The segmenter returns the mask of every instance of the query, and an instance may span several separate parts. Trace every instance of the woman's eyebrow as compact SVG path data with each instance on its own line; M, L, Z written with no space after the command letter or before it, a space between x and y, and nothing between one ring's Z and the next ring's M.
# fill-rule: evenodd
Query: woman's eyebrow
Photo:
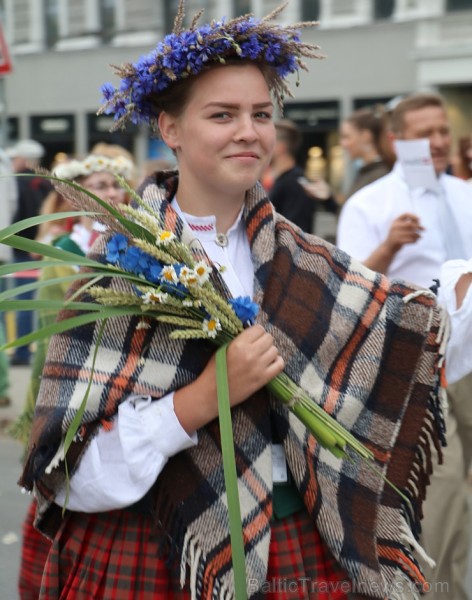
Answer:
M239 108L239 104L230 103L214 101L215 102L210 102L204 106L205 110L207 108L216 107L230 109L235 109ZM259 103L252 104L252 107L257 109L273 107L273 103L270 101Z

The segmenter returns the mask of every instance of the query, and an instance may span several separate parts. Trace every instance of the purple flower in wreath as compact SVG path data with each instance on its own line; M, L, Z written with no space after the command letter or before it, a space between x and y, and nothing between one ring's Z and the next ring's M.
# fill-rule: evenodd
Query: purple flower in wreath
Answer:
M243 58L248 58L252 60L257 59L262 52L264 47L260 42L256 35L251 35L248 39L240 44L241 49Z
M107 101L113 98L115 92L115 88L112 83L108 82L107 82L102 85L101 90L102 95L104 100Z

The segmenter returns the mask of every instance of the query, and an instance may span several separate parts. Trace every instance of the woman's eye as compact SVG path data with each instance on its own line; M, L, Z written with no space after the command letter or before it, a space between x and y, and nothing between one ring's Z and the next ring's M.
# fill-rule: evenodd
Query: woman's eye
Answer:
M216 119L226 119L231 117L229 116L231 116L229 112L219 112L217 113L213 113L215 114L211 115L211 118Z
M272 118L272 114L268 112L264 111L260 111L255 114L255 117L259 119L267 120L271 120Z

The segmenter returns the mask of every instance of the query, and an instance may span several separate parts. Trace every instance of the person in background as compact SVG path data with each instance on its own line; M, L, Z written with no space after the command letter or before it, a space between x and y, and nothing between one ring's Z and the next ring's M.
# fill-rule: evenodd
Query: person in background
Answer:
M472 183L472 136L470 135L459 138L458 145L458 150L456 155L453 159L452 170L454 175L471 183Z
M415 94L400 101L393 110L390 122L392 134L402 140L429 139L432 161L439 183L432 190L425 188L409 189L400 163L396 163L392 172L360 190L348 199L340 214L337 243L340 248L363 262L366 266L391 278L401 278L428 289L439 278L442 265L448 260L465 260L472 257L472 188L464 180L445 174L450 161L451 141L450 126L443 97L433 94ZM446 582L448 586L448 596L457 600L466 600L465 577L470 541L470 525L466 477L472 446L472 405L470 398L472 379L468 377L448 387L449 409L447 419L447 446L444 450L443 464L435 466L424 507L424 518L422 524L422 540L425 550L436 562L436 569L426 566L426 574L431 583ZM440 588L435 595L434 586L430 598L442 599ZM449 369L455 369L452 359Z
M51 185L46 179L35 176L35 169L40 163L40 159L46 154L43 146L34 140L24 139L6 150L11 160L13 172L23 176L15 178L17 189L17 203L12 222L17 222L21 220L39 215L44 200L51 190ZM29 311L18 311L16 321L17 337L21 337L32 332L33 328L33 313ZM31 351L28 345L15 348L10 360L11 365L25 366L30 364ZM15 262L24 262L30 260L30 254L22 250L13 249L13 257ZM34 226L22 232L23 236L34 241L38 228ZM34 277L18 277L15 282L17 286L34 282ZM33 297L33 292L26 292L17 297L18 299L27 300Z
M75 182L97 194L101 199L111 204L125 203L129 200L124 190L116 184L115 175L120 175L131 183L135 170L134 163L124 154L113 148L110 156L89 154L83 161L77 159L60 162L53 170L53 174L57 177ZM23 524L22 551L18 587L20 600L28 600L39 597L43 570L51 545L50 541L33 527L33 522L36 512L36 504L33 500ZM94 223L89 217L79 216L72 219L52 221L54 228L49 226L38 233L41 241L84 257L96 239ZM22 413L10 429L10 433L26 447L28 441L47 351L50 339L41 339L37 344L32 366L32 370L25 403ZM53 189L43 205L42 214L49 214L65 211L72 211L73 207L65 196ZM39 300L63 300L69 287L67 280L40 288L37 296ZM76 272L74 268L61 264L41 269L41 280L46 282L57 278L61 278ZM44 327L56 321L57 312L44 309L38 313L38 328ZM108 150L107 145L103 144L99 148L103 153Z
M157 158L145 161L140 170L138 180L140 184L156 172L172 170L176 169L176 163L164 158Z
M122 145L118 144L112 144L104 142L98 142L89 150L89 155L96 155L118 160L125 159L127 162L122 163L128 165L126 172L126 179L129 185L134 188L138 182L138 176L134 158L132 153Z
M346 195L346 199L366 185L387 174L391 169L395 160L387 129L387 117L381 107L358 109L342 122L340 129L340 143L342 147L353 161L360 161L361 165Z
M17 199L17 188L16 183L13 177L6 177L13 172L10 159L5 150L0 148L0 230L11 224L16 207ZM0 407L5 407L10 405L11 401L8 394L10 385L9 376L9 360L5 351L0 351ZM11 262L12 253L10 247L4 244L0 244L0 265ZM6 339L4 318L0 318L0 345L5 343ZM5 284L6 279L2 279L2 292Z
M330 212L337 213L338 206L331 194L329 187L321 182L308 182L305 178L303 169L296 162L296 156L302 140L301 132L295 123L287 119L275 121L276 143L272 157L271 166L273 181L269 191L269 197L275 208L279 213L309 233L313 232L316 211L319 206ZM309 194L304 188L305 182L311 186Z

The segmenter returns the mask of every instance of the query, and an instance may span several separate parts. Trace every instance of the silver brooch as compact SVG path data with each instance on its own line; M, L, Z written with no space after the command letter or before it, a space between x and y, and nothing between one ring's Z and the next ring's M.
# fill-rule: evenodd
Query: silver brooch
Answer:
M225 247L228 246L228 238L226 234L222 233L218 233L217 232L215 241L217 245L221 247Z

